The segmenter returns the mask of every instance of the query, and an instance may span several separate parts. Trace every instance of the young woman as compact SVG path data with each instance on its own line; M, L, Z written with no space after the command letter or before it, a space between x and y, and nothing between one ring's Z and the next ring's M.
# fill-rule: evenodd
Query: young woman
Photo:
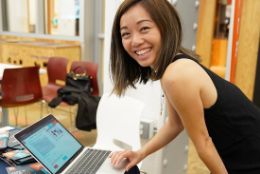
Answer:
M167 99L168 118L164 125L156 135L145 145L139 151L122 151L112 153L111 158L112 164L116 166L124 159L128 159L126 171L150 154L163 147L171 141L184 129L185 129L195 146L199 156L213 174L235 173L236 174L260 174L260 110L235 86L221 78L198 63L195 55L181 47L182 30L180 20L176 11L172 5L166 0L124 0L118 10L115 17L112 33L111 58L111 67L112 77L115 85L114 92L121 96L129 86L134 87L136 83L145 83L150 79L155 80L160 79L162 88Z

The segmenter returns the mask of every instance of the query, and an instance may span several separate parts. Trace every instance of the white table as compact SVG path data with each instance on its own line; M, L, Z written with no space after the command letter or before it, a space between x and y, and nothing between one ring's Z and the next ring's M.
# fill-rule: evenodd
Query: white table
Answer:
M10 68L18 68L23 66L19 65L9 64L4 63L0 63L0 80L2 80L3 76L4 70ZM9 125L8 118L8 109L3 107L1 108L2 110L2 116L0 124L1 128L3 126L5 126ZM42 74L46 74L46 70L41 68L40 67L39 73Z
M9 64L4 63L0 63L0 81L2 79L3 75L5 69L10 68L18 68L23 67L21 65ZM47 73L46 69L40 68L39 73L42 74L46 74Z
M10 64L0 63L0 79L2 79L4 71L6 68L17 68L22 66Z

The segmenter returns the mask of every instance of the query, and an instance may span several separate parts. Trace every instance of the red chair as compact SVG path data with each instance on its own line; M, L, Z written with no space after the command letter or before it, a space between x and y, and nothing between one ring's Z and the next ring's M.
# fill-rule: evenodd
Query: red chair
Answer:
M0 105L4 108L17 107L26 105L34 103L42 100L42 93L41 86L39 78L39 67L21 67L23 68L19 68L5 69L4 71L3 78L1 82L2 94L2 98L0 101ZM15 117L15 125L17 125L18 117L18 112L16 112Z
M65 85L65 83L67 72L68 59L64 57L50 57L47 63L47 67L48 83L46 86L42 87L43 95L43 101L42 105L45 102L49 103L53 99L56 97L57 97L57 90ZM72 109L73 108L69 107L69 113L71 125L72 125L73 121L72 116ZM63 106L67 107L68 106L65 102L61 102L59 106ZM42 112L41 115L43 115Z
M94 63L95 62L85 61L73 61L71 67L70 71L74 71L76 73L83 73L85 72L92 77L91 82L92 87L92 91L91 94L95 96L99 96L99 91L97 75L98 73L98 64Z
M42 88L43 94L43 100L47 102L47 103L57 96L57 91L60 87L64 86L67 72L67 69L68 59L63 57L50 57L47 63L47 70L48 80L48 84Z

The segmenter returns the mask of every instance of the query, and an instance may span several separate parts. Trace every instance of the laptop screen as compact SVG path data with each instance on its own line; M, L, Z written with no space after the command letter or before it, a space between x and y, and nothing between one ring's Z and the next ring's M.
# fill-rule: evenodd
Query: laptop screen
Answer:
M63 125L51 115L50 115L15 135L16 138L36 157L51 173L55 173L59 171L70 159L80 151L83 146L62 126Z

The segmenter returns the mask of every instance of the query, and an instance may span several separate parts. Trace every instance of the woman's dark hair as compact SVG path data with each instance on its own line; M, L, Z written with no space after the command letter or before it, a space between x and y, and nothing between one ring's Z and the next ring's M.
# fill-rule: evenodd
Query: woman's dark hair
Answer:
M124 93L128 86L135 87L136 82L145 83L150 79L155 80L160 79L168 65L172 62L174 58L177 53L185 53L191 55L187 50L181 47L182 35L182 28L180 19L177 12L173 6L166 0L124 0L120 6L115 16L112 30L111 47L111 55L110 66L112 75L112 79L114 83L114 87L113 92L119 95ZM159 56L156 60L153 71L150 67L141 67L125 50L123 46L122 41L120 30L120 20L122 16L132 7L137 4L137 3L141 5L149 14L159 29L161 36L161 48L159 52Z

